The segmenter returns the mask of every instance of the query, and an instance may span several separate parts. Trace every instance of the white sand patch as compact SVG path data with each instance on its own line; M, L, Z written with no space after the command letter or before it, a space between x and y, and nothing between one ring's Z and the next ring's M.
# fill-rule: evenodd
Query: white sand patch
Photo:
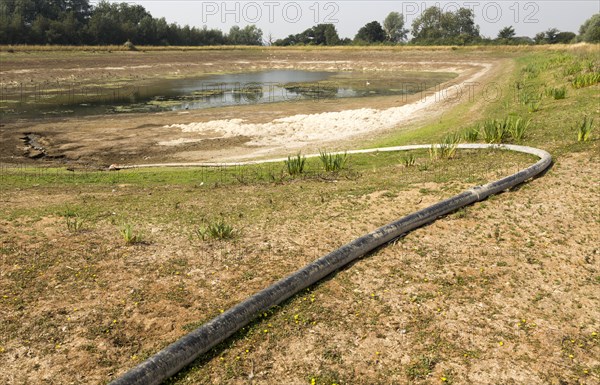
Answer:
M33 72L33 70L27 69L19 69L21 70L17 70L1 71L2 72L8 74L12 73L15 74L21 74Z
M394 128L410 122L421 114L428 113L436 114L442 110L442 104L449 102L464 100L469 97L469 90L475 80L484 74L491 68L491 64L481 64L482 68L466 81L460 84L446 83L445 88L426 91L422 93L419 101L401 106L381 110L369 108L311 114L300 114L277 119L264 123L247 123L241 119L231 119L185 124L176 124L165 126L169 128L177 128L186 133L200 133L204 135L212 131L219 137L224 138L240 136L247 136L253 139L246 145L265 147L277 147L290 149L297 148L313 143L335 142ZM174 140L162 145L176 145L178 140Z
M177 146L183 144L192 143L196 143L201 141L204 139L197 139L199 138L194 139L188 138L181 138L177 139L168 141L164 141L158 142L159 145L164 146Z

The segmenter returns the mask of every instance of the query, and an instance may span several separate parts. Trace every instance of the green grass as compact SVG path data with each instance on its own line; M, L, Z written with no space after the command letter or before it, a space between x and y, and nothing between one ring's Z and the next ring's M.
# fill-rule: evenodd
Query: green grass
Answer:
M565 85L563 85L559 87L552 87L548 89L547 90L546 94L551 97L555 100L558 100L565 99L567 94L567 90Z
M480 130L480 126L479 125L475 125L466 129L463 133L463 139L467 142L472 143L477 141L479 137Z
M77 233L83 230L85 220L78 215L73 215L75 216L65 216L65 221L68 231L72 233Z
M583 63L582 75L589 74L592 69L597 72L600 67L600 61L594 51L589 49L562 51L532 52L514 57L515 69L512 74L500 76L492 80L501 91L501 96L492 102L479 103L481 96L461 102L458 106L444 113L443 118L434 120L417 128L411 125L374 142L368 146L388 146L440 142L447 133L462 132L465 141L473 141L477 129L477 140L495 143L516 141L507 130L493 126L488 126L489 135L484 139L483 127L487 121L502 121L508 116L517 116L531 121L520 141L523 144L541 147L557 155L573 151L582 151L588 147L574 146L574 138L567 133L573 126L573 117L592 114L596 110L599 102L597 89L590 87L577 88L569 91L574 76L565 76L563 70L579 62ZM530 112L528 104L536 99L542 101L535 113ZM581 142L597 148L598 144L592 131L589 142ZM557 89L558 100L545 92L552 88ZM537 72L536 77L524 77L523 73ZM565 88L565 99L560 99L563 88ZM541 93L545 93L549 97L541 98Z
M402 163L403 163L405 167L410 167L415 166L416 162L416 158L415 154L409 153L411 154L408 154L402 158Z
M432 160L441 159L452 159L456 155L457 147L461 139L461 136L457 134L449 134L444 137L439 146L432 145L430 149L430 157Z
M286 167L287 171L290 176L294 176L302 174L304 171L306 161L306 157L299 153L294 157L287 156L289 157L285 162Z
M206 240L210 238L218 240L225 240L234 238L238 233L233 226L221 220L209 223L207 226L202 226L196 229L196 233L197 237L203 240Z
M501 143L505 141L509 134L504 120L496 119L488 119L481 124L481 129L480 133L483 140L487 143Z
M407 375L410 380L414 380L423 379L427 378L432 372L437 364L439 360L438 358L429 356L420 356L416 358L418 359L412 361L409 365L406 370Z
M127 245L131 245L136 244L143 242L143 236L139 233L135 232L135 231L132 225L127 223L122 225L119 231L123 240Z
M577 137L579 142L587 142L590 138L591 133L593 129L593 118L591 118L587 116L585 116L582 121L577 127L578 131L578 135Z
M339 153L335 154L324 151L320 151L319 158L323 167L326 172L338 172L342 170L346 167L346 162L347 164L348 157L347 153Z
M582 71L583 67L582 67L581 63L577 62L566 67L562 72L565 77L570 76L577 74Z
M595 73L577 74L574 78L571 83L573 88L577 89L592 86L600 82L600 71Z
M525 118L519 117L509 117L506 124L511 138L518 142L522 141L525 136L525 132L526 132L531 122L531 120Z

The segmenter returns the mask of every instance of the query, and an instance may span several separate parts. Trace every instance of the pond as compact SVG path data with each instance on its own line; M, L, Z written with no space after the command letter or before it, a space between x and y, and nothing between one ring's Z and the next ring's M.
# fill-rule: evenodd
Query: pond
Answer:
M117 83L110 85L96 85L72 83L50 82L42 84L18 84L0 88L0 114L3 118L16 117L27 118L49 116L79 116L105 114L181 111L238 105L293 101L397 95L408 95L421 92L453 78L456 74L436 72L393 72L389 73L357 72L320 72L296 70L267 70L254 72L210 75L194 78L164 79Z

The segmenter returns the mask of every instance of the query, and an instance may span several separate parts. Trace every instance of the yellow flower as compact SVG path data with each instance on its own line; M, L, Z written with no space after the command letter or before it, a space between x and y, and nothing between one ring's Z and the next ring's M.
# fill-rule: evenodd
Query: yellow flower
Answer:
M441 381L443 382L447 382L447 378L445 377L441 377Z
M503 341L499 341L498 344L499 346L503 346Z

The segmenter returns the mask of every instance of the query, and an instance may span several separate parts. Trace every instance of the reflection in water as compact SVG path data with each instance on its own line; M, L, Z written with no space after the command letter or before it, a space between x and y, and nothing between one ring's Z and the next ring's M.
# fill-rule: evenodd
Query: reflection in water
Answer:
M84 115L129 112L144 112L190 110L225 106L289 101L391 95L407 95L422 91L451 78L450 74L425 75L417 73L396 73L385 79L364 81L365 74L300 71L296 70L273 70L246 73L215 75L192 79L177 79L148 81L144 83L95 86L49 82L33 85L20 84L0 87L0 116L6 117L15 116L31 117L49 115Z

